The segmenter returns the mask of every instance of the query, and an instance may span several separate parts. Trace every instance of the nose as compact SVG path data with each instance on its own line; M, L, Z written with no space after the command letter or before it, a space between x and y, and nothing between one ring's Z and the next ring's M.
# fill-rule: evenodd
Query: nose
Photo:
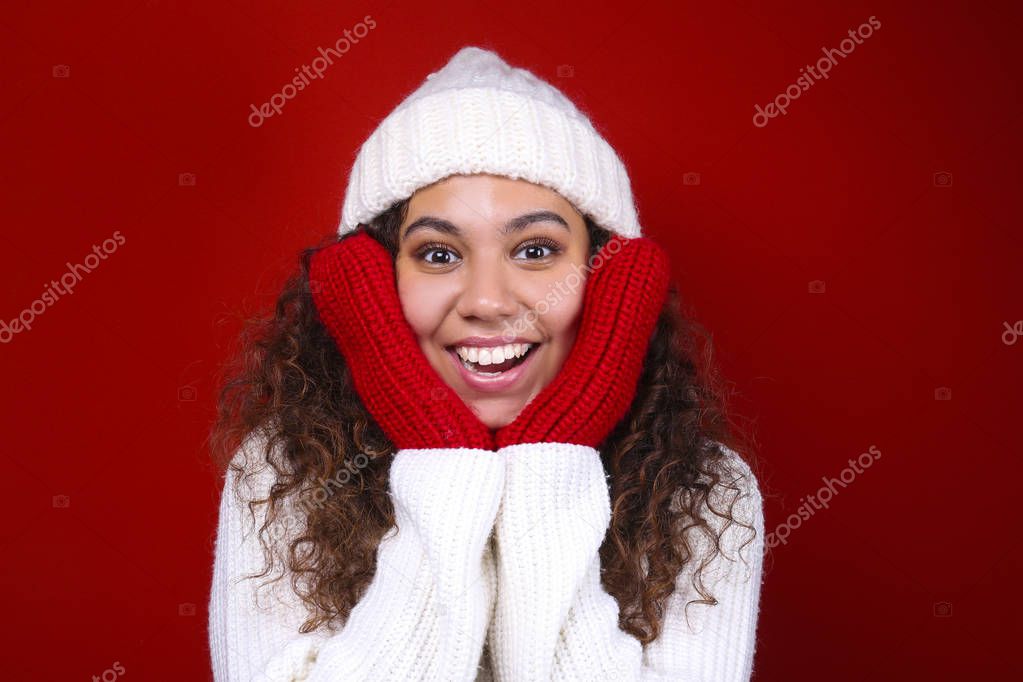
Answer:
M516 314L518 308L507 272L499 264L477 262L464 269L464 285L460 293L456 309L459 315L468 319L474 318L487 321L499 320Z

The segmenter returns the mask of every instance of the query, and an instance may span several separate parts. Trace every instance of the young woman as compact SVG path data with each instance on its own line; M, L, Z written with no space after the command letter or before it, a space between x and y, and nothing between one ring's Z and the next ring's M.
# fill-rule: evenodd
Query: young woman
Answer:
M748 450L726 421L719 387L694 325L682 315L665 252L641 232L623 165L585 117L553 87L485 50L468 46L405 100L364 144L350 176L339 234L303 254L300 270L282 292L273 317L252 327L234 374L224 388L213 448L227 468L221 503L210 605L210 647L216 680L587 680L749 680L752 671L764 547L762 505L756 477L738 452Z

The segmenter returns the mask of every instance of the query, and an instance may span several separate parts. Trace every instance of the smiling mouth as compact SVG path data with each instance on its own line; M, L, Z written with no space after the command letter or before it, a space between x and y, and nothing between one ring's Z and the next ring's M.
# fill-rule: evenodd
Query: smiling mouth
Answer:
M525 362L536 350L540 344L534 342L523 356L509 358L500 363L493 363L485 365L470 361L460 356L455 350L455 346L449 346L446 350L450 353L469 371L484 377L490 377L497 376Z

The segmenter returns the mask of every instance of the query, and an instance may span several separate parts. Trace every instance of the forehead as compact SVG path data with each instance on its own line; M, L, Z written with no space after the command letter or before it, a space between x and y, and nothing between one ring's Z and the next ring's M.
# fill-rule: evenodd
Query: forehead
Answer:
M566 223L567 231L576 235L585 236L585 225L583 218L574 205L552 189L523 180L487 174L450 176L419 190L410 198L408 210L399 232L399 239L403 239L413 223L435 224L434 219L451 224L439 226L445 231L468 237L477 236L498 236L514 232L508 228L514 224L533 224L529 219L515 221L531 214L549 211Z
M527 208L548 208L572 214L577 213L573 205L558 193L550 188L523 180L487 174L450 176L417 191L410 198L408 215L414 219L413 213L442 211L452 214L462 214L480 217L489 215L506 217L508 213Z

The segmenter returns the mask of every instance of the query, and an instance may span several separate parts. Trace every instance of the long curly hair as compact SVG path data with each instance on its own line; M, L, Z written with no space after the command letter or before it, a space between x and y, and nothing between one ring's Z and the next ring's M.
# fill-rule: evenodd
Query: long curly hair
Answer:
M333 234L301 253L299 270L287 280L272 314L247 320L236 356L225 366L209 445L220 472L231 466L239 484L246 472L235 454L252 433L264 434L262 455L277 474L266 498L248 500L249 512L267 505L259 537L267 560L263 572L248 577L266 577L278 563L282 568L274 582L290 572L292 588L309 611L301 632L342 625L374 576L378 542L396 522L388 489L389 468L396 449L370 415L355 390L349 368L317 314L310 292L309 263L316 251L339 239ZM627 413L598 448L610 479L611 523L600 550L602 586L619 602L619 626L646 646L660 635L665 605L683 568L691 567L693 585L700 598L685 603L717 604L702 581L702 571L721 550L719 538L735 522L756 533L753 527L732 516L732 508L714 509L714 490L726 488L739 492L721 446L742 454L753 470L752 444L743 437L741 426L726 416L727 389L714 365L712 340L703 328L682 312L677 286L672 283L649 344L634 400ZM409 203L404 199L369 223L369 232L393 254ZM285 499L302 511L293 536L281 544L272 537L276 516L287 514ZM592 256L612 235L584 215ZM711 513L727 522L719 533L709 521Z

